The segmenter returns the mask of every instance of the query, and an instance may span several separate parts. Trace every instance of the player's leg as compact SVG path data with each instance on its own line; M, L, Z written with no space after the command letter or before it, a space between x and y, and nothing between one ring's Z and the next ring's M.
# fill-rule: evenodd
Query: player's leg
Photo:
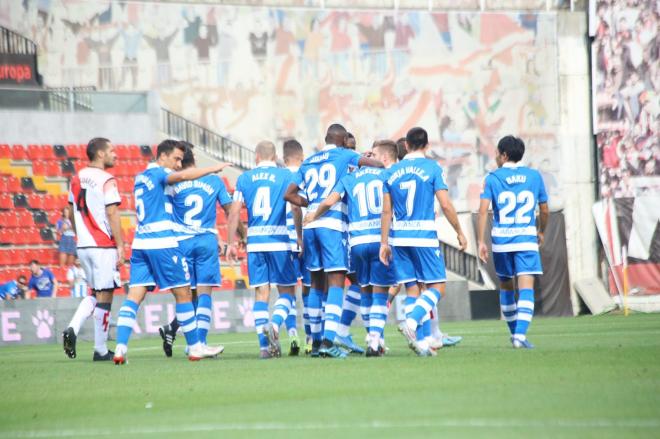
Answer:
M269 352L268 333L268 327L269 317L268 304L270 292L270 287L268 279L268 270L265 252L248 252L248 277L250 285L255 289L255 301L252 309L260 353L260 358L265 359L272 358Z
M388 293L390 286L396 283L395 276L391 268L384 265L379 258L379 244L373 244L371 250L369 259L370 263L369 277L368 282L371 287L372 294L372 301L369 312L369 330L368 343L372 355L381 356L385 354L384 335L384 328L387 320L388 310Z
M290 251L280 251L276 252L271 252L267 255L268 275L270 284L276 284L278 288L279 296L274 306L274 309L269 328L269 341L271 354L277 357L281 357L281 346L279 340L279 331L289 313L294 301L295 287L297 283L293 255Z
M540 255L537 251L525 251L523 252L516 252L514 256L515 272L517 276L518 291L519 295L517 305L517 313L516 324L513 339L513 344L514 348L533 348L533 346L527 339L527 332L532 320L534 311L534 275L538 275L542 274L542 269Z
M325 290L325 276L321 266L321 252L317 238L317 229L307 229L303 230L304 250L303 256L305 264L305 268L310 272L311 284L308 299L308 311L310 326L310 333L312 340L311 356L317 357L322 338L322 300Z
M514 270L514 263L512 254L508 253L493 252L493 257L496 273L499 279L500 287L499 297L500 307L503 317L506 322L509 329L511 342L513 342L513 336L515 332L517 315L517 307L515 297Z
M364 349L355 343L349 332L350 326L360 310L361 298L361 290L360 285L364 283L359 279L364 275L360 273L369 267L365 268L360 254L367 245L360 245L350 248L350 267L351 271L346 275L351 283L347 290L343 300L341 317L338 326L335 341L339 346L346 350L360 354L364 353Z
M97 302L95 294L86 296L82 299L70 321L66 330L62 334L64 352L69 358L73 359L77 357L76 348L77 337L81 327L89 316L93 315ZM87 278L89 285L93 285L93 266L89 249L79 249L79 258L83 269Z
M410 329L417 329L424 320L429 318L431 309L434 309L444 293L445 289L446 275L444 263L444 259L439 248L427 247L417 248L411 250L411 257L415 270L416 276L419 281L424 283L425 288L416 299L412 310L406 319L406 326ZM422 356L432 354L422 328L422 332L415 334L417 340L418 354ZM429 320L427 332L430 334L430 320Z
M200 235L193 238L195 249L189 252L193 257L193 265L190 267L191 271L191 280L196 286L197 297L196 316L199 336L201 344L207 344L207 335L210 329L212 314L212 301L211 292L213 287L219 287L221 283L219 258L217 238L214 234L210 234Z

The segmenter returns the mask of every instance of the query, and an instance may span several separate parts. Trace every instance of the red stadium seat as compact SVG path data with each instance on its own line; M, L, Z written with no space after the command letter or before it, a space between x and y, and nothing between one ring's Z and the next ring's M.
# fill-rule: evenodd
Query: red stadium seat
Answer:
M12 160L27 160L28 157L26 151L23 146L23 145L18 144L14 144L11 149L11 156Z
M130 156L127 145L122 144L115 144L115 152L117 156L118 160L122 161L123 160L127 160L131 157Z
M22 190L20 180L12 175L13 176L6 177L6 178L8 185L8 191L11 193L17 193L22 192Z
M60 164L58 161L48 161L50 162L46 162L46 171L45 175L52 177L56 177L62 175Z
M35 209L45 209L46 207L46 203L44 197L44 196L37 194L31 194L29 195L28 196L28 204L30 208Z
M36 175L43 176L47 175L47 163L44 161L36 159L33 159L32 166L32 171L33 175Z
M139 146L134 144L132 144L127 146L130 159L137 160L141 162L143 161L141 150Z
M246 208L244 207L242 207L240 211L240 220L243 222L247 222L248 220L248 213Z
M232 281L232 280L227 279L223 279L221 283L220 289L223 290L232 290L234 289L234 285Z
M61 282L67 282L66 276L67 274L67 268L65 267L53 266L55 267L50 267L50 269L53 273L58 281Z
M7 266L11 264L11 252L7 249L0 249L0 266Z
M41 160L42 160L46 157L44 157L43 148L41 148L41 145L33 144L31 144L27 146L27 158L32 161Z
M0 158L11 158L11 150L8 144L0 144Z
M3 226L4 227L11 228L15 228L19 227L20 223L19 216L17 215L13 212L5 212L7 213L2 213L0 217L0 222Z
M42 144L41 146L43 151L42 153L45 160L51 161L57 159L57 157L54 150L52 145L48 144Z
M130 277L130 269L128 265L124 264L120 267L120 277L122 281L129 281Z
M24 227L32 227L34 224L34 220L32 215L30 211L24 210L17 210L16 215L18 219L19 226Z
M14 205L12 197L8 194L7 193L4 193L0 194L0 209L13 209Z
M0 244L11 244L13 239L12 234L12 232L7 228L0 228Z
M40 233L38 228L34 227L30 227L32 228L27 229L27 243L30 244L40 244L42 241Z
M8 178L3 176L0 176L0 193L7 193L8 191Z

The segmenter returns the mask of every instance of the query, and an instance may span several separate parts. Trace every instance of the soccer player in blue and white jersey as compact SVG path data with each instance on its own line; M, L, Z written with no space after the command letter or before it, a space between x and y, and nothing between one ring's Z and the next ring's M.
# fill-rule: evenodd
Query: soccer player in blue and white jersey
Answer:
M206 345L212 314L212 305L211 292L213 287L221 284L216 221L216 205L220 205L228 215L232 201L221 178L217 175L211 174L196 180L180 182L172 187L172 200L174 221L179 226L178 235L179 247L185 256L191 278L191 286L195 308L200 342ZM176 318L169 324L159 328L166 356L172 357L172 347L179 325ZM182 161L182 170L195 166L193 145L187 142L182 142L186 147ZM239 233L242 237L243 228L239 226Z
M317 209L306 216L304 223L308 224L320 217L336 203L343 199L347 200L349 226L348 227L351 262L356 272L357 281L362 289L362 296L368 296L368 309L361 311L368 324L368 347L366 353L368 357L382 356L384 352L383 332L387 317L388 288L396 283L392 271L379 260L381 221L383 197L383 176L386 170L379 168L364 167L342 178L332 191L329 197L321 203ZM380 141L375 143L372 153L374 158L383 163L387 169L397 162L397 145L390 141Z
M25 293L28 289L27 284L27 278L23 275L19 275L17 280L8 282L0 285L0 300L14 300L18 299L25 298Z
M298 243L298 236L295 225L296 220L301 223L304 212L300 207L287 202L287 227L296 270L296 274L302 285L301 294L303 305L303 321L306 338L306 345L308 345L311 352L311 332L309 324L309 318L307 306L309 290L311 285L310 271L306 269L301 250L302 243ZM282 148L282 157L286 168L293 173L297 172L304 159L304 155L302 146L296 139L289 139L284 142ZM294 297L290 311L285 321L290 341L289 356L295 356L299 354L300 347L298 343L296 302Z
M136 233L132 245L132 249L129 292L120 309L117 324L117 346L114 352L114 364L124 364L126 360L127 346L136 319L139 306L146 294L148 287L157 286L162 290L171 290L176 300L176 315L184 333L188 347L188 359L194 361L218 355L222 349L209 347L200 343L190 287L190 277L186 260L177 243L172 213L171 197L166 192L169 186L183 181L196 180L206 175L222 171L228 164L224 163L204 168L190 168L177 172L171 170L180 169L185 146L176 140L165 140L159 144L157 151L157 160L144 171L136 176L134 190L137 221Z
M228 243L227 254L228 258L236 258L237 250L234 238L238 225L241 205L246 204L248 215L247 248L248 260L248 275L250 286L255 288L256 297L253 309L254 320L259 342L261 358L265 359L282 356L279 340L279 329L287 317L293 302L295 288L297 280L286 222L286 205L284 195L293 178L293 174L289 170L276 167L276 149L272 142L262 141L255 148L256 167L244 173L238 178L228 221ZM277 285L279 297L275 304L270 326L268 307L271 285ZM301 224L297 223L297 235L301 238Z
M312 356L327 356L342 359L347 354L333 343L342 312L343 291L346 274L348 268L346 240L344 234L347 226L346 207L343 202L338 202L318 219L305 227L303 235L305 265L312 273L312 282L308 302L310 325L313 341ZM328 128L325 139L326 145L323 149L305 160L295 176L295 181L289 187L285 197L288 202L308 208L312 212L327 198L338 181L349 172L350 168L360 166L382 167L382 163L366 157L362 157L356 152L342 148L346 139L347 131L341 124L333 124ZM322 333L322 300L327 273L328 294L325 309L325 319ZM305 195L304 199L297 193L301 190Z
M405 336L411 349L421 356L430 356L431 352L422 332L417 330L425 316L435 307L445 290L446 275L444 261L437 237L435 221L434 201L436 197L445 215L457 234L460 249L464 250L468 244L461 229L456 212L449 198L441 167L436 161L424 157L428 147L428 134L423 128L415 127L408 131L406 138L408 152L404 159L388 170L383 188L384 196L381 226L380 260L388 266L391 260L395 260L394 269L397 283L404 284L408 296L406 300L406 320L399 325L399 331ZM425 290L420 294L418 283L424 284Z
M496 273L500 281L500 302L501 310L511 333L511 341L514 348L534 348L526 336L534 311L534 275L542 275L542 270L539 246L543 244L545 229L549 214L547 203L548 199L543 180L539 172L523 166L520 162L524 154L525 146L522 140L513 136L505 136L498 142L496 156L497 169L486 176L479 210L478 231L479 256L485 263L488 258L488 250L484 238L489 206L493 207L493 221L491 233L493 258ZM537 204L540 211L538 229L536 224L535 213ZM517 282L518 301L514 300Z

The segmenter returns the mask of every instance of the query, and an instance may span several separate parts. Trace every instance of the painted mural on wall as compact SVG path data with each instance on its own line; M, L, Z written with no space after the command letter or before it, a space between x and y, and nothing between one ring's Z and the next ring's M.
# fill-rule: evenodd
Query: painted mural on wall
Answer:
M624 289L634 294L660 294L660 68L658 27L660 23L660 3L649 0L592 0L590 31L594 39L592 45L592 83L594 99L594 131L596 135L598 151L600 195L602 199L593 209L609 268L610 289L613 294L622 293ZM624 266L627 277L624 281Z
M452 196L474 206L484 173L492 166L495 144L502 135L515 133L527 140L529 163L543 170L548 188L559 200L560 160L555 132L558 124L556 33L555 14L505 13L349 12L121 2L7 0L0 3L0 22L35 40L39 47L39 67L48 86L94 86L100 89L158 89L166 107L249 146L264 138L279 140L294 135L310 151L321 143L325 126L338 120L357 136L359 149L365 149L377 138L399 138L412 126L421 125L430 131L434 155L445 165Z

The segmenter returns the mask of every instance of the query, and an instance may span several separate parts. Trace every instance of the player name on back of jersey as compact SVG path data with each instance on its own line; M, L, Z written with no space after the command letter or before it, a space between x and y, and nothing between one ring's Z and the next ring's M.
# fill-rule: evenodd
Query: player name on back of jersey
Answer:
M135 183L136 185L140 183L142 183L146 185L148 190L150 191L154 189L155 185L152 180L148 178L149 177L144 174L138 174L136 178Z
M364 167L354 173L354 178L359 178L365 175L379 175L383 172L383 168L376 168Z
M406 166L400 168L393 173L388 180L388 184L393 184L395 180L405 175L412 174L416 175L424 181L427 181L430 177L427 172L423 169L415 166Z
M520 174L515 174L504 178L508 185L509 184L516 184L525 183L527 179L528 178L524 175Z
M202 181L198 180L194 180L190 181L185 181L178 183L174 186L174 192L177 194L184 190L196 188L194 189L201 189L209 195L213 195L215 192L214 188L210 185Z
M308 159L308 163L316 163L320 162L325 161L329 158L329 152L324 152L317 155L313 156Z
M257 172L251 176L251 180L252 182L261 181L269 181L274 183L276 179L276 177L273 173L267 172Z

